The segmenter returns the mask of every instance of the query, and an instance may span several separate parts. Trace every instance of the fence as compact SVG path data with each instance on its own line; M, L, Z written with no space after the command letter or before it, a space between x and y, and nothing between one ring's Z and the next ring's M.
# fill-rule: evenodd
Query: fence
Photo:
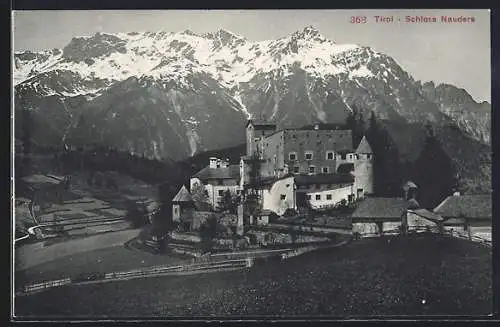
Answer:
M51 287L55 287L65 285L71 284L72 282L70 278L64 278L66 279L62 279L51 281L38 283L26 286L25 285L24 292L26 293L30 293L46 289Z
M227 260L212 262L194 263L188 265L170 266L160 266L149 268L136 269L120 272L114 272L103 274L87 274L84 276L80 276L73 278L68 278L29 285L24 287L24 293L27 294L44 290L48 288L56 287L65 285L89 282L97 282L129 279L163 275L167 274L197 272L206 272L215 271L223 269L240 269L254 266L254 260L251 258L244 258L246 259L231 260Z
M462 239L464 239L476 242L489 247L492 247L492 241L478 236L476 235L470 235L467 233L463 233L456 231L452 230L448 230L445 234L451 236L449 237L454 237Z

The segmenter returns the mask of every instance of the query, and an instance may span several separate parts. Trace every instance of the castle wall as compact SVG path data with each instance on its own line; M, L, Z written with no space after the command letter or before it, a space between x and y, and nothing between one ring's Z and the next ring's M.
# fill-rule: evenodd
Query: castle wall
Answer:
M284 160L289 163L289 171L293 173L310 173L309 167L314 166L315 174L323 173L323 168L327 168L329 173L335 173L337 166L336 153L338 149L337 141L338 137L351 137L350 133L340 136L333 136L330 130L286 130L284 133ZM296 153L296 160L290 162L290 153ZM306 153L312 153L312 160L306 160ZM332 160L327 158L327 152L333 152ZM294 170L294 167L298 167L299 170Z
M281 131L266 137L263 141L263 157L266 161L262 168L262 172L263 176L279 176L283 173L283 169L285 164L284 157L284 131Z

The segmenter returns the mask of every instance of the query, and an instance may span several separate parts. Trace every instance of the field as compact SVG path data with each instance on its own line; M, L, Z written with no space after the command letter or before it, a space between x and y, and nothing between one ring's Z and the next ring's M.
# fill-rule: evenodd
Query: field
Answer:
M184 262L190 261L191 257L176 254L156 255L141 251L128 249L121 245L117 245L112 247L77 253L65 256L59 259L53 260L16 272L15 280L15 284L19 286L69 277L76 277L82 274L93 273L105 273L130 270L145 267L149 267L157 265L178 265Z
M160 277L108 283L67 286L16 299L16 314L20 316L53 317L113 317L152 316L159 317L186 316L190 317L225 316L328 316L333 317L385 315L488 315L492 309L491 250L469 241L429 235L421 235L410 237L386 237L358 241L342 247L309 253L283 262L271 262L257 265L244 271L225 272L201 275Z
M59 242L48 245L40 243L26 244L15 249L15 266L17 271L24 270L41 264L72 255L77 256L84 252L103 249L122 245L139 234L139 229L128 229L123 231L104 233L96 235Z

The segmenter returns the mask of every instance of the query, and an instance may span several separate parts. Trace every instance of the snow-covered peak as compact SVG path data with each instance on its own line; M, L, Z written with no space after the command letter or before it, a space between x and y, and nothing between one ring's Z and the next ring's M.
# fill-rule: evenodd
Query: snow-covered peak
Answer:
M309 41L311 40L320 41L325 41L328 39L322 35L317 29L310 25L307 26L305 26L303 30L294 32L292 35L292 38L297 39L301 39Z
M96 78L109 81L121 81L133 76L139 77L148 76L158 79L182 79L194 73L208 74L225 86L232 88L250 80L257 74L280 70L285 75L291 73L292 67L299 67L313 74L330 75L347 72L348 68L343 58L355 56L361 47L354 45L340 45L322 36L318 30L311 26L307 26L303 29L281 39L251 42L239 35L223 29L208 34L200 35L188 30L176 32L159 31L154 32L100 33L90 36L73 38L63 49L53 53L49 51L34 55L16 56L14 76L16 85L40 73L45 73L56 69L78 73L84 81Z

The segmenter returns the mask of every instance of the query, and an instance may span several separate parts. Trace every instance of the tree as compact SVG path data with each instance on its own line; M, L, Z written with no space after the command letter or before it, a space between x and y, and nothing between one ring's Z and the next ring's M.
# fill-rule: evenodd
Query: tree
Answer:
M172 185L164 183L159 186L158 191L159 198L160 204L158 211L154 214L153 219L153 231L158 235L166 235L169 231L174 230L176 226L173 221L172 212L172 200L176 193L176 188Z
M258 189L261 179L261 160L258 154L254 153L248 160L248 164L249 188L244 200L247 211L249 215L255 215L259 209L259 198Z
M202 184L196 183L192 186L191 192L190 192L194 202L197 209L204 211L208 211L212 209L210 205L208 195L205 190L205 189Z
M400 196L400 188L402 183L403 173L402 166L400 159L399 152L393 140L388 132L381 123L379 123L374 112L372 110L369 122L369 126L366 135L374 153L374 193L375 193L381 196Z
M363 112L354 105L351 105L352 112L347 116L345 126L352 131L352 137L354 148L358 145L364 135L366 131L365 123L364 121Z
M147 210L144 204L142 203L137 203L134 201L129 201L127 205L127 212L125 218L126 219L132 222L134 228L140 228L147 224L148 223L147 218Z
M228 190L226 190L223 195L218 204L218 207L220 211L234 213L236 209L236 197Z
M217 219L213 214L200 226L199 234L201 239L201 245L203 252L208 252L212 250L213 246L213 239L217 237L218 225Z
M453 193L458 188L458 175L451 159L443 149L430 124L426 125L426 139L422 150L415 163L414 179L419 187L417 198L421 206L428 209L433 209L447 196Z

